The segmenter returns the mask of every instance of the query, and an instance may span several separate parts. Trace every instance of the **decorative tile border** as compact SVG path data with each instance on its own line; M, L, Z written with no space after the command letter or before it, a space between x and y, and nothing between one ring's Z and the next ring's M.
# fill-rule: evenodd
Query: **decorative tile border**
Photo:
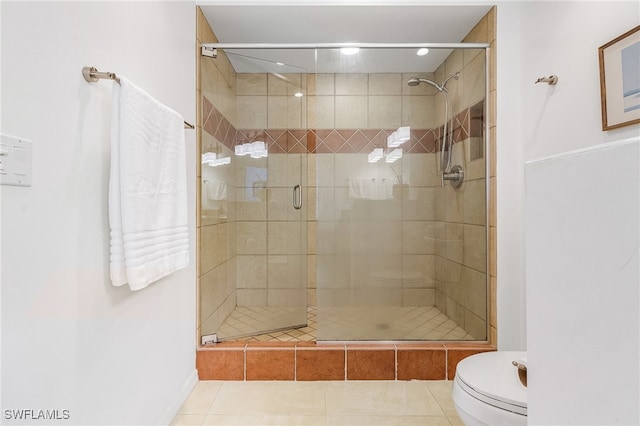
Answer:
M300 129L236 129L213 105L207 98L203 95L203 129L233 151L236 144L257 140L265 140L270 153L367 153L378 147L385 147L387 137L396 129L314 129L310 130ZM453 133L454 143L459 143L471 136L482 135L482 122L478 123L478 118L483 119L483 101L460 112L453 119ZM411 138L403 147L406 153L434 153L440 151L442 136L444 130L441 126L435 129L411 129Z
M351 343L281 342L224 342L212 346L198 348L196 356L196 365L200 380L286 380L290 381L345 380L453 380L458 362L473 354L497 350L494 346L484 343L447 343L413 342L392 344L386 343Z

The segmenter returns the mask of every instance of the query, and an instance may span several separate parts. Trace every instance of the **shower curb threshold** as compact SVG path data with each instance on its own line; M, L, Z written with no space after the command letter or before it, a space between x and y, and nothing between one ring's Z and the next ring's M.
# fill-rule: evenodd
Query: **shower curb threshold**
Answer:
M231 341L197 347L196 355L196 366L200 380L282 380L286 381L345 380L452 380L458 363L463 359L474 354L496 350L495 346L485 342L430 342L414 341L392 342L309 342L300 341L280 342L255 342Z

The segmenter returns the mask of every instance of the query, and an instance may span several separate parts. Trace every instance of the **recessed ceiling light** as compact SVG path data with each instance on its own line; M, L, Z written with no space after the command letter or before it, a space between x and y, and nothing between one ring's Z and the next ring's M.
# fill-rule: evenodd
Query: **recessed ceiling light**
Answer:
M294 96L299 98L303 96L303 93L301 92L296 92L294 95Z
M280 66L284 66L284 63L280 62L276 62L276 64Z
M423 56L427 54L428 54L429 50L428 48L421 48L415 53L419 56Z
M361 49L358 47L344 47L342 48L341 49L341 53L347 55L352 55L358 53L358 51Z

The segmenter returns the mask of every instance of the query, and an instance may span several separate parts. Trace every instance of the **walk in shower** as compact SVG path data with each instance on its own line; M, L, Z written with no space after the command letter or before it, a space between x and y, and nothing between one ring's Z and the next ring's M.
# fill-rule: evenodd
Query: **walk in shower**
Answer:
M314 340L321 341L488 340L487 221L488 217L487 46L483 44L269 45L219 44L204 44L200 64L201 124L199 331L204 340ZM429 47L432 64L415 53ZM360 47L347 53L343 47Z

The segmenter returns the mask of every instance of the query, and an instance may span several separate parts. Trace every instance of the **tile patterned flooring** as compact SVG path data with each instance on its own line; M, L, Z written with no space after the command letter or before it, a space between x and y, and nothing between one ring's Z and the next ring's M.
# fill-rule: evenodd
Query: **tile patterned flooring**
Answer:
M334 381L300 382L257 381L253 382L225 381L199 381L173 421L171 425L276 425L335 426L346 425L353 426L400 425L404 426L419 425L463 425L456 413L451 397L451 381Z
M321 340L348 340L352 341L367 340L433 340L437 341L450 340L474 340L474 338L436 307L375 307L319 308L312 306L307 309L307 326L287 329L286 324L304 323L304 312L299 308L237 307L221 327L218 337L237 336L229 340L254 341L316 341L319 336ZM277 330L262 334L250 336L253 331L258 329L267 330Z

